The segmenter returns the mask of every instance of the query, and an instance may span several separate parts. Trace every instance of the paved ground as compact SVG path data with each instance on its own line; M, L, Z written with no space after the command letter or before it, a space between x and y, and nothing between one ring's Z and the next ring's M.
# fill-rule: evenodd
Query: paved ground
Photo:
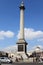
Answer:
M11 64L0 64L3 65L43 65L43 63L13 63Z

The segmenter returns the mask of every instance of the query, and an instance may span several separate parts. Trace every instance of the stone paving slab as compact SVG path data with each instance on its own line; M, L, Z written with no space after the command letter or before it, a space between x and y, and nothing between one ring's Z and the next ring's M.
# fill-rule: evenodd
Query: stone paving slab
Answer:
M3 65L43 65L43 63L13 63L11 64L0 64Z

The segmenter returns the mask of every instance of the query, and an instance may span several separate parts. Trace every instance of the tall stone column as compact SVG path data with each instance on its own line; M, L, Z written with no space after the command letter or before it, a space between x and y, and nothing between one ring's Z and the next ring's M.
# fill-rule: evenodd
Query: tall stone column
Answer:
M20 8L20 39L24 39L24 9L25 11L24 3L22 1Z
M27 42L25 41L24 34L24 13L25 7L23 2L22 2L19 8L20 8L20 40L19 38L17 42L18 52L21 53L21 52L24 53L22 52L26 53L27 51Z

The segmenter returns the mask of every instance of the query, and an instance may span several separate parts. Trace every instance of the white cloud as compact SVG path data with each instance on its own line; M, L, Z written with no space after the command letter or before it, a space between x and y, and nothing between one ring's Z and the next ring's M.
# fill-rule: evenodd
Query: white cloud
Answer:
M11 31L0 31L0 39L8 38L12 38L14 35L15 34Z
M24 35L25 33L25 38L31 40L36 39L43 38L43 31L40 30L36 31L34 29L30 28L24 28L24 33L25 31ZM20 32L19 30L17 37L20 38Z
M34 49L38 47L41 49L43 49L43 46L41 45L37 45L32 48Z
M38 46L40 49L41 50L43 51L43 45L36 45L32 47L31 46L29 51L33 52L34 51L38 50Z
M3 51L7 52L8 53L13 53L17 52L17 45L12 45L14 46L10 46L3 49Z

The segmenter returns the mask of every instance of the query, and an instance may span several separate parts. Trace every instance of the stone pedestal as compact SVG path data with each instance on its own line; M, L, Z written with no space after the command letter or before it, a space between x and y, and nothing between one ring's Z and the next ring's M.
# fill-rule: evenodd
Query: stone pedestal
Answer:
M17 43L18 48L18 52L22 52L26 53L27 51L27 44L25 40L21 39L19 39Z

